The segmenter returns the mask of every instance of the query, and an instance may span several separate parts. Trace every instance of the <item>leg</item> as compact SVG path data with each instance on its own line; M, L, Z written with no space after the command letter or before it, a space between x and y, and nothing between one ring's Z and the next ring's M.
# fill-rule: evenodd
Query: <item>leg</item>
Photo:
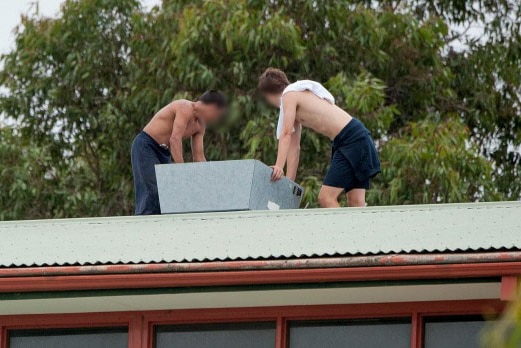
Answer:
M352 170L347 160L340 151L335 151L333 154L330 167L325 178L319 194L318 199L320 206L324 208L329 208L340 207L338 201L338 197L344 190L345 187L349 187L352 174Z
M151 215L160 214L159 200L155 172L155 164L159 164L160 161L154 151L148 147L146 141L136 138L132 146L132 150L131 154L135 193L135 215Z
M363 188L356 188L347 192L348 202L349 207L364 207L366 206L365 197L366 190Z
M338 196L342 193L343 189L341 188L323 185L319 193L318 198L319 205L323 208L336 208L340 207L338 200Z

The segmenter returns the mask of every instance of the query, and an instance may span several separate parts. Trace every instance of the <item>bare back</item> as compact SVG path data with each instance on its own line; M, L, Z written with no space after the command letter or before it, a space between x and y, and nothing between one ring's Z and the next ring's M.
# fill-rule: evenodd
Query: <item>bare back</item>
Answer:
M313 130L318 133L328 137L333 140L340 131L350 122L352 118L348 113L337 106L317 96L308 90L303 92L287 92L295 95L297 103L296 115L295 120L304 126Z
M174 101L164 107L156 113L143 130L160 144L168 144L172 134L173 127L176 117L185 117L188 119L186 130L183 135L183 138L188 138L203 131L204 127L194 114L193 107L193 102L183 99Z

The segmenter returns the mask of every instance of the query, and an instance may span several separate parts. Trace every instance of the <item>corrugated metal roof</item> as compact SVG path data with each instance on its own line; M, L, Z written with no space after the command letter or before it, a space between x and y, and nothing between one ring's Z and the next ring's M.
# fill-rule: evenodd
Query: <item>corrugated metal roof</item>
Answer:
M192 262L201 261L306 257L341 255L469 251L521 249L521 202L378 207L359 209L335 209L293 210L273 212L244 212L136 217L98 218L9 222L0 223L0 267L87 264L97 264L171 262Z

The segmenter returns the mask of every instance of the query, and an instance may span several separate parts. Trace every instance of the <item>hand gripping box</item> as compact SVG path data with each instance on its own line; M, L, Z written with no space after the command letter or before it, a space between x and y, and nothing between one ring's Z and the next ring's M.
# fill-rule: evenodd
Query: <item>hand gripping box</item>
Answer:
M304 192L303 188L285 177L275 183L271 181L272 169L261 162L256 160L236 160L232 161L204 162L180 164L163 164L155 166L159 197L162 214L202 212L253 210L298 209Z

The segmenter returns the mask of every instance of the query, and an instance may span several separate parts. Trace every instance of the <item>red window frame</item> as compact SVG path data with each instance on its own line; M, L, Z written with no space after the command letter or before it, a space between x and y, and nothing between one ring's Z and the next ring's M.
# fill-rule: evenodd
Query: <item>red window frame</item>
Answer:
M353 319L386 318L410 318L412 326L411 339L411 348L421 348L423 344L423 327L425 318L441 316L458 316L492 314L499 314L504 308L504 303L499 300L468 300L464 301L447 301L395 303L365 304L331 305L247 308L222 309L180 310L173 311L149 312L144 316L146 329L144 340L147 344L144 348L153 348L154 326L165 325L228 322L263 321L275 321L277 325L277 336L276 348L287 348L288 322L293 321L316 320Z
M9 330L50 329L87 328L124 327L128 327L128 334L129 348L141 347L142 325L143 319L139 312L114 312L110 313L90 313L56 314L20 315L0 316L0 348L8 348L8 334Z
M425 318L441 316L457 316L491 314L498 314L504 309L505 303L498 300L467 300L465 301L445 301L367 304L327 305L268 307L200 309L108 313L89 313L0 316L0 348L8 348L8 330L25 329L68 328L128 327L129 335L129 348L153 348L154 328L159 325L214 323L252 322L271 321L276 323L276 348L287 348L288 323L292 321L319 320L385 318L410 318L412 327L411 338L411 348L421 348L423 344L423 327Z

